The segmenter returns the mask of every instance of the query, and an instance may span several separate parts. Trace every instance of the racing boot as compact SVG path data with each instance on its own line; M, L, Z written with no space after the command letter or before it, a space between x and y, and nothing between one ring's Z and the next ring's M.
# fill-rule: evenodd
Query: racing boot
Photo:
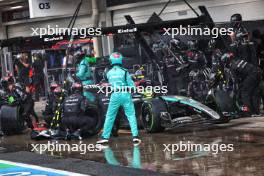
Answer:
M132 138L134 139L132 140L134 145L134 146L138 146L141 142L141 141L138 136Z
M103 138L101 138L95 143L98 144L108 144L109 140L102 137Z
M77 140L82 140L82 139L81 135L80 130L76 130L71 136L72 139Z

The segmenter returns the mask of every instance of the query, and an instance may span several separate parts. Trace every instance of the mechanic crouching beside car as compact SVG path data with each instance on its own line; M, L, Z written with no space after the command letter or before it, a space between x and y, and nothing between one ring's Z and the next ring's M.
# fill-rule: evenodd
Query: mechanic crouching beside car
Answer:
M93 108L89 106L89 103L85 96L81 93L83 93L83 88L81 84L82 83L73 83L72 88L71 87L72 91L73 94L65 98L63 105L63 113L62 124L66 129L67 134L66 135L66 140L74 139L75 140L80 140L84 137L86 137L89 133L89 129L91 129L95 124L95 120L97 120L91 116L95 113L91 113L88 113L88 109L92 112Z
M138 133L137 120L135 114L135 108L133 103L131 93L127 90L135 88L134 82L132 80L127 70L122 67L122 63L123 57L120 53L115 52L110 55L110 60L112 68L109 70L106 77L112 92L106 115L106 117L103 129L103 133L100 140L97 141L97 144L107 144L109 141L110 136L113 126L116 117L119 109L122 106L129 123L131 129L133 140L134 145L138 145L141 141L138 137Z
M14 104L12 103L17 102L21 107L23 111L22 115L24 118L29 128L33 129L37 127L39 122L38 116L36 114L34 110L34 101L29 93L26 92L26 88L24 87L20 84L15 82L14 78L10 76L3 79L1 82L2 86L4 84L3 90L5 91L8 98L7 100L9 104ZM5 82L7 83L2 83Z
M239 89L241 96L241 100L243 104L241 110L245 113L242 115L247 116L255 115L259 114L259 106L256 102L259 97L258 92L259 87L262 79L262 71L259 67L252 64L244 60L240 59L235 59L235 57L233 53L226 53L221 57L222 63L224 63L226 67L230 69L240 90Z

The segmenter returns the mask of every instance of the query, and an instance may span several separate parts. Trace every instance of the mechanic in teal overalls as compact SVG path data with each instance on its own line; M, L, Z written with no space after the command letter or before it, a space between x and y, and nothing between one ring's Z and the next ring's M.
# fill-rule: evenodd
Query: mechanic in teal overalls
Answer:
M135 146L136 145L140 144L141 140L138 138L138 134L137 121L135 114L135 109L131 94L127 89L131 89L135 88L134 82L132 80L127 70L122 67L122 63L123 57L120 53L115 52L110 55L110 60L112 67L108 72L106 77L111 88L112 92L106 115L105 123L104 124L103 133L101 139L96 143L99 144L107 144L110 137L111 131L118 111L121 106L123 107L125 114L128 119L132 134L133 138L133 142Z
M83 56L83 58L77 68L77 71L76 76L81 80L83 85L89 85L94 84L92 73L90 66L90 64L96 62L96 59L93 57L91 57ZM87 99L89 102L94 103L95 101L95 96L90 92L85 91L83 94Z

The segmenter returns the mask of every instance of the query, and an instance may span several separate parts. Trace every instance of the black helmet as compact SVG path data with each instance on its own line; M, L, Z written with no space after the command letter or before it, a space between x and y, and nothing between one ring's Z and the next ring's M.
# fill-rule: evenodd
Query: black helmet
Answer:
M233 14L231 17L230 21L231 23L236 22L241 22L242 20L242 15L237 13L238 14Z
M231 17L230 21L232 26L235 27L239 25L242 21L242 17L241 14L233 14Z
M83 89L83 87L81 83L76 82L72 84L72 92L75 93L82 93Z

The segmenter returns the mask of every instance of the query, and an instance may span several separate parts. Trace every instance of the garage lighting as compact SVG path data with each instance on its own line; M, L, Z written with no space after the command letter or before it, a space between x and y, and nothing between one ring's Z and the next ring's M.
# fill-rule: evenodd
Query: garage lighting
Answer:
M24 6L14 6L9 9L19 9L23 7Z

